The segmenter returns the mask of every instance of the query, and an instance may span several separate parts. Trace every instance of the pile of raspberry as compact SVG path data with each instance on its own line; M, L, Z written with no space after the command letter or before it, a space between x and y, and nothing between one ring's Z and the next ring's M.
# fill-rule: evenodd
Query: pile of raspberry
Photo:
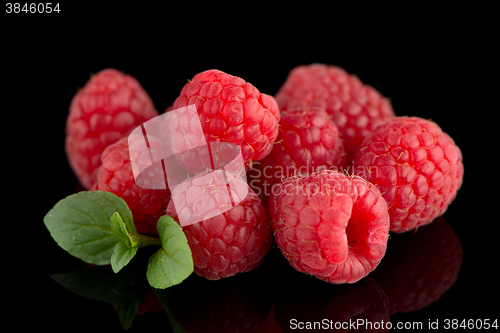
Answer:
M241 78L216 70L208 70L196 75L185 84L172 107L164 112L177 112L167 128L160 130L159 137L146 134L147 142L136 134L151 128L159 117L149 96L133 77L113 69L107 69L97 73L73 98L67 123L66 149L68 160L82 186L86 189L110 192L124 199L132 212L137 231L142 234L157 235L156 224L160 216L169 214L182 226L192 251L196 273L210 280L215 280L248 271L260 265L272 245L271 227L266 221L265 211L259 198L240 176L256 161L269 154L278 135L279 111L274 97L262 93L255 87ZM170 149L177 154L148 167L147 162L160 156L164 150L164 137L172 141ZM174 174L167 171L172 162L176 162ZM134 174L134 167L142 168L141 176ZM196 118L189 110L195 110ZM185 219L193 220L186 224Z
M293 68L275 97L261 92L242 78L214 69L195 74L181 89L173 105L159 115L147 93L133 77L113 69L100 71L73 97L67 122L66 150L69 163L84 189L108 191L124 199L130 208L139 233L155 235L158 217L170 214L183 228L192 252L196 273L210 280L215 280L251 270L259 266L274 244L295 269L334 284L356 282L374 270L384 257L390 232L401 233L423 227L445 212L461 187L463 176L462 153L451 137L432 121L416 117L396 117L388 98L339 67L320 64L311 64ZM172 114L170 124L144 143L131 133L145 133L154 120ZM139 182L133 167L161 157L165 136L170 138L172 156L144 169ZM168 171L173 162L175 172Z

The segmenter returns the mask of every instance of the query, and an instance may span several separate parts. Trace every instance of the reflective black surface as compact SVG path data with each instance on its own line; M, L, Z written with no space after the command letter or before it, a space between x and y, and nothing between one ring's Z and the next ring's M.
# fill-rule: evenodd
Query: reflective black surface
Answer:
M57 312L64 310L74 319L89 318L84 324L91 326L101 320L107 325L119 327L133 321L130 331L142 330L146 327L160 325L170 329L169 317L164 311L164 305L168 303L170 313L187 332L292 332L315 322L322 328L348 328L352 326L334 326L355 322L368 331L387 331L391 328L403 327L426 328L437 320L442 327L446 324L445 319L489 319L492 323L496 316L496 309L490 305L491 299L497 292L496 288L474 283L469 288L472 267L462 260L467 257L462 241L445 218L439 217L431 224L418 230L414 233L392 234L386 255L375 271L355 284L333 285L295 271L276 248L272 249L261 266L253 271L217 281L209 281L194 274L182 283L167 290L155 293L148 285L144 275L147 252L134 259L134 263L118 274L114 274L110 267L91 267L71 258L65 258L73 267L64 269L62 265L58 273L50 274L51 303ZM125 313L135 306L138 314L134 317ZM63 327L68 323L64 320L56 322Z
M391 235L387 255L375 272L355 285L331 285L293 270L276 248L272 250L261 266L253 271L218 281L206 281L194 275L183 283L161 294L171 307L172 314L189 333L203 326L203 332L221 332L230 327L254 329L258 332L278 332L293 319L304 322L328 318L343 319L390 320L391 324L421 322L424 328L437 320L440 328L444 328L445 320L498 319L499 290L497 273L499 228L496 198L498 171L495 160L497 154L493 116L498 106L486 107L483 103L496 95L482 73L492 76L487 57L475 58L489 53L457 23L401 35L394 28L375 34L354 34L348 45L335 40L336 34L312 29L311 33L322 38L291 38L282 29L263 31L261 35L235 39L218 37L219 43L213 43L211 38L188 39L187 32L171 24L161 35L154 36L150 31L120 34L107 29L83 31L82 25L90 23L81 20L77 26L50 28L48 32L3 35L3 48L6 56L3 98L10 105L2 108L4 125L10 129L4 133L2 160L5 186L2 273L8 280L3 286L4 321L32 331L46 329L56 332L123 331L118 312L125 312L144 299L150 306L140 305L129 332L172 331L168 317L147 286L141 270L147 256L134 258L135 263L117 278L109 268L88 267L59 248L43 225L43 216L57 201L79 189L64 154L64 127L71 98L93 73L107 67L114 67L135 76L149 93L160 113L172 103L187 80L200 71L216 68L241 77L255 85L262 92L274 95L284 81L289 70L297 65L320 62L341 66L391 99L396 114L432 118L456 141L464 156L465 175L463 185L444 217L412 234ZM80 32L70 34L71 27Z

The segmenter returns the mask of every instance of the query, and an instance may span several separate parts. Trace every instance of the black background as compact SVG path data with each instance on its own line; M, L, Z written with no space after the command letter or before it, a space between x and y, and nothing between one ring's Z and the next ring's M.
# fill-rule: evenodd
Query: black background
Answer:
M404 9L397 15L376 16L374 12L362 17L352 11L313 9L313 13L324 12L321 17L305 12L290 16L285 12L270 12L263 7L233 14L200 10L163 9L154 15L155 8L135 12L135 8L94 8L68 7L57 17L2 14L1 52L2 56L2 167L3 180L2 213L2 274L9 281L4 283L3 309L8 309L3 323L31 329L53 328L55 332L69 331L66 323L72 323L71 331L99 327L119 331L121 327L112 307L68 292L51 280L48 275L82 268L80 262L63 251L51 238L42 221L45 214L57 201L73 193L77 182L67 162L64 151L65 123L71 98L86 82L90 74L109 67L116 68L137 78L161 112L173 102L188 79L203 70L215 68L243 78L265 93L274 95L285 80L288 72L295 66L317 62L341 66L391 99L395 114L431 118L453 138L463 153L465 170L464 183L456 198L444 216L461 240L464 254L462 268L455 285L439 301L420 311L396 318L402 321L424 321L449 318L468 319L498 318L497 303L499 299L498 270L498 153L498 65L493 61L493 26L486 15L489 9L425 10L410 19L410 11ZM132 330L144 330L158 320L168 326L167 321L157 315L137 318Z

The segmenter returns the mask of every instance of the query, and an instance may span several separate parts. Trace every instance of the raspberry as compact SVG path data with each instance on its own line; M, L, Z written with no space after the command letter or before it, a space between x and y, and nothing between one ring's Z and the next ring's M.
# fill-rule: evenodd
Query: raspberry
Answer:
M216 280L234 275L240 272L246 272L260 265L265 255L270 250L272 237L269 226L265 221L265 212L258 197L251 189L245 181L229 172L218 170L211 173L202 173L193 178L188 179L179 185L172 189L172 198L167 209L167 213L182 226L192 252L195 273L210 280Z
M273 97L259 92L254 86L238 77L230 75L218 70L207 70L196 75L183 88L180 95L174 103L174 110L194 103L198 112L205 137L207 142L219 142L223 141L235 143L241 146L242 154L244 161L247 166L253 161L259 160L266 156L272 149L271 143L275 140L278 134L278 124L280 117L276 102Z
M416 311L437 301L447 291L453 286L459 273L463 259L462 246L459 238L444 218L438 217L432 224L424 228L419 229L415 236L410 233L393 235L386 255L373 276L380 284L389 298L392 313Z
M378 187L388 205L391 222L391 232L405 232L430 223L433 219L445 212L448 206L456 196L458 190L461 186L464 172L461 151L455 144L452 138L442 131L438 125L431 121L415 117L397 117L377 127L362 143L354 163L354 169L357 174L362 176Z
M385 120L394 117L394 112L389 101L373 88L362 83L357 77L350 75L342 68L320 64L312 64L297 67L291 70L285 82L276 95L276 100L281 111L297 109L303 109L308 106L325 109L339 128L344 144L349 164L354 159L357 148L369 131Z
M171 151L174 155L175 162L187 173L194 175L210 170L223 169L245 177L245 167L241 152L241 147L235 143L227 142L206 142L204 132L196 108L192 106L177 109L171 112L171 120L168 126L168 131L159 134L168 133L163 141L167 142L171 142ZM181 182L175 181L176 185Z
M291 166L295 168L307 167L309 173L320 166L335 167L340 166L343 156L343 146L341 140L338 139L339 134L337 126L323 110L307 108L308 109L284 112L280 123L282 144L275 146L273 150L273 156L278 165L285 167Z
M97 169L101 164L100 155L107 146L117 141L141 123L158 115L150 98L133 76L124 74L114 69L106 69L99 72L89 80L83 88L76 94L72 100L66 125L66 137L65 148L69 163L81 184L86 189L90 189L97 177Z
M254 165L259 171L255 176L253 184L259 186L263 193L263 198L269 199L271 187L283 179L296 175L307 175L313 172L328 169L344 168L345 164L345 156L342 142L339 138L339 132L336 125L322 109L312 108L307 108L303 110L286 111L281 113L280 132L270 154ZM254 176L251 172L249 177Z
M159 218L164 215L171 196L170 191L165 185L165 179L161 165L156 164L154 168L147 170L150 172L142 172L140 180L137 185L132 169L132 162L145 158L149 159L148 151L139 152L139 149L134 149L136 155L131 157L129 153L129 143L135 144L134 138L125 137L114 143L106 147L101 156L102 164L98 169L96 183L92 186L92 190L108 191L124 199L127 204L132 211L135 225L138 232L142 234L157 234L156 224ZM150 186L158 189L147 189L139 186L141 182L154 183L159 183L164 186ZM137 137L136 140L143 140L143 137Z
M316 276L320 279L333 283L353 283L365 276L376 267L384 255L386 248L389 230L389 218L386 204L377 188L359 176L350 177L331 170L326 170L306 177L292 177L273 187L270 201L273 230L278 246L293 267L299 271Z

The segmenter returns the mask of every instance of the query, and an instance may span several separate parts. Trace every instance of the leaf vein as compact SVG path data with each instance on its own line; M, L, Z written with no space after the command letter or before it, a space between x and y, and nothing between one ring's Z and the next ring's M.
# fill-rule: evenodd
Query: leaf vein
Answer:
M102 226L96 225L97 224L91 225L83 224L69 220L60 218L54 219L56 221L62 221L66 223L71 224L77 225L80 226L76 229L72 229L75 230L76 230L83 227L90 228L97 228L108 231L111 231L111 228L107 228Z
M87 244L94 242L99 241L106 238L113 237L113 235L107 235L97 238L92 238L89 240L84 242L76 243L74 244L78 246L79 246ZM112 245L115 246L116 244L116 243Z

